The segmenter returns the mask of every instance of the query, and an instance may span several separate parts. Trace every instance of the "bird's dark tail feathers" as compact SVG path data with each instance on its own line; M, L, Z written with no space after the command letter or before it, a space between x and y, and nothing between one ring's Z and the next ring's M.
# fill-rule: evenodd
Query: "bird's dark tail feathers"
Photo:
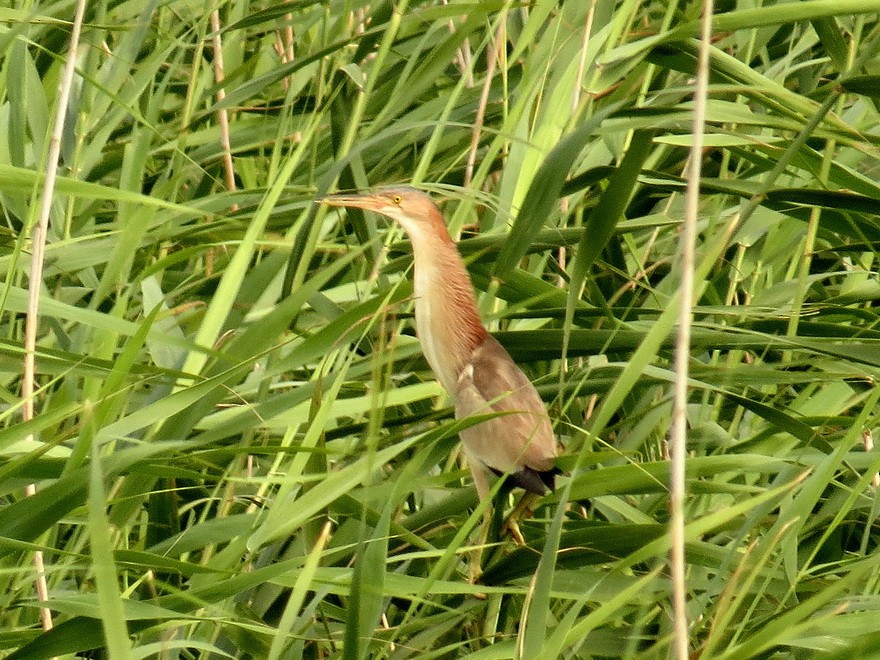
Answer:
M520 487L529 492L542 495L555 490L555 475L563 473L560 469L556 467L546 471L539 471L526 466L517 472L508 474L507 478L512 485ZM500 476L504 473L490 468L496 474Z

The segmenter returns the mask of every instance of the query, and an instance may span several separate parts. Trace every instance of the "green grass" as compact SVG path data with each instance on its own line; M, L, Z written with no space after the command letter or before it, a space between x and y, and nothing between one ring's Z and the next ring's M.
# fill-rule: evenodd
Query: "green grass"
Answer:
M615 2L229 2L220 7L226 98L218 103L207 3L89 2L42 273L34 420L22 424L22 369L30 242L73 13L72 2L20 3L0 11L0 488L0 655L16 659L59 656L195 658L666 658L671 649L667 464L679 243L697 41L698 4ZM880 507L874 482L880 455L863 443L878 432L880 201L880 25L874 0L810 0L717 6L697 251L697 289L688 414L687 581L691 650L705 658L880 657ZM412 333L409 251L400 231L373 215L320 209L312 200L327 191L409 182L435 194L467 259L486 321L538 386L552 413L568 474L522 526L527 548L504 540L486 551L483 581L469 584L469 564L482 514L459 454L450 404L428 370ZM55 629L42 632L34 582L33 551L43 550ZM227 111L236 190L225 185L218 110ZM292 62L278 55L291 27Z

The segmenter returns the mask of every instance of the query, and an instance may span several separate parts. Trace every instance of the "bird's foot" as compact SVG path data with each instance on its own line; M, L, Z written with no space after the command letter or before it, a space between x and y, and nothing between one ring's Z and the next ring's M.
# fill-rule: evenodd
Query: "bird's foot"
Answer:
M481 563L481 556L472 557L469 562L468 579L468 583L473 585L478 583L483 573ZM485 598L485 594L476 594L476 597Z
M505 523L505 530L511 537L516 544L520 546L525 546L526 544L525 540L519 528L517 520L510 516Z

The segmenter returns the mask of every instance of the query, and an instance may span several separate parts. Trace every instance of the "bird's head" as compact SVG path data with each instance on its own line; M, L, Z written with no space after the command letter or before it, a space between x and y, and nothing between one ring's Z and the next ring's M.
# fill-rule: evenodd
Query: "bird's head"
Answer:
M445 234L445 226L437 206L427 194L409 187L395 186L364 193L331 195L320 198L317 202L330 206L356 208L372 211L399 222L409 234L425 232L429 228L438 229L438 221Z

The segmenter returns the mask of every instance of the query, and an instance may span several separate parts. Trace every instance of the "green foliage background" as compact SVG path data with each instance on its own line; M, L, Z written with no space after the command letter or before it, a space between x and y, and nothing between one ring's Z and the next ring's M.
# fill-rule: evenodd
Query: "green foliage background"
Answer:
M80 51L42 282L37 417L22 425L20 391L29 244L74 3L20 1L0 10L0 421L0 647L9 658L42 658L94 649L89 657L418 658L663 658L670 652L666 439L670 417L670 361L679 284L678 234L690 132L699 3L580 0L405 2L228 0L220 8L226 98L218 102L209 2L91 2ZM878 426L880 185L880 32L876 0L727 1L716 6L701 213L689 424L688 583L692 649L704 658L875 657L880 651L877 453L863 447ZM468 261L486 322L541 388L565 448L561 486L522 526L527 547L504 540L486 551L483 581L468 583L470 552L481 518L469 477L459 465L451 410L412 338L408 254L402 234L373 216L318 209L312 199L327 191L407 181L435 193ZM41 632L33 586L33 550L44 550L55 629ZM237 192L224 184L218 110L228 110Z

